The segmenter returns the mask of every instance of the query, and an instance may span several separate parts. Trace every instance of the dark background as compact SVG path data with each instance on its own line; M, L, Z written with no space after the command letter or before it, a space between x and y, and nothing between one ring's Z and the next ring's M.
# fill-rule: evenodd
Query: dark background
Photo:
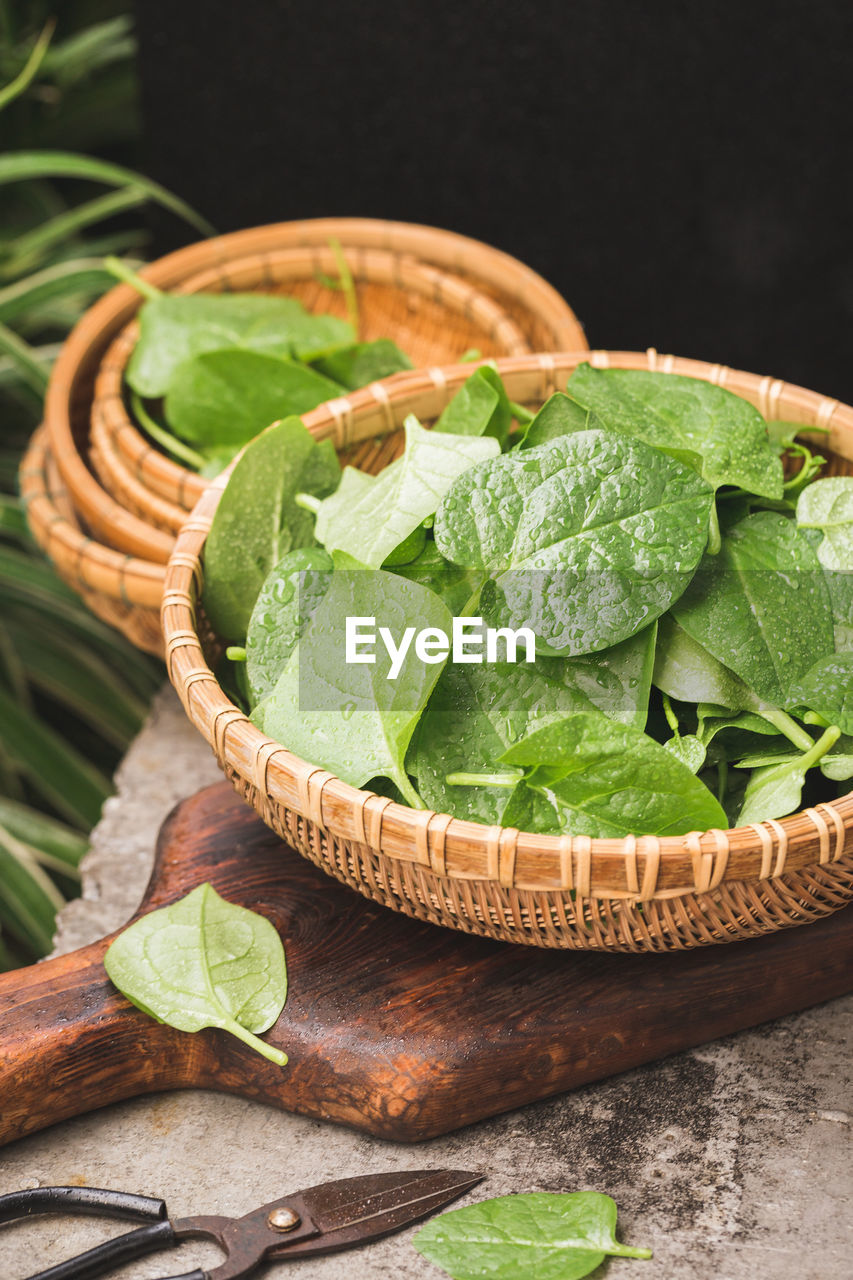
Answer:
M441 225L490 242L530 263L561 291L584 323L591 345L630 349L648 346L777 376L853 401L853 217L851 97L853 74L853 4L848 1L647 4L646 0L587 1L419 0L408 3L270 0L136 0L148 170L206 214L221 231L277 220L326 215L379 216ZM155 226L157 252L175 247L180 230L166 222Z

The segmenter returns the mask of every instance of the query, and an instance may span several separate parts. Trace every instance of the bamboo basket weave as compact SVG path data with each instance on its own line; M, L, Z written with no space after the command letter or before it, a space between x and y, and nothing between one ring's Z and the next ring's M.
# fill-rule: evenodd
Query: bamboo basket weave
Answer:
M138 648L162 657L164 652L159 613L165 573L164 566L138 560L96 543L82 528L49 450L46 430L42 427L34 434L23 459L19 474L21 494L33 536L48 556L60 577L81 597L93 613L122 633Z
M446 814L415 810L349 785L264 736L225 695L209 667L198 627L206 625L199 608L204 543L227 477L223 475L205 492L181 531L167 570L162 616L169 673L190 719L207 739L233 786L278 834L324 870L374 900L411 916L493 938L547 947L617 951L667 951L748 938L817 919L844 906L853 896L853 794L779 821L664 838L646 836L621 839L537 835L458 820ZM835 472L853 474L853 409L802 388L696 361L662 357L652 351L644 354L602 352L542 355L502 360L497 363L512 399L538 407L586 357L596 366L668 370L720 384L750 400L767 416L828 428ZM399 427L409 412L431 423L470 373L469 365L401 375L315 410L304 419L317 439L330 439L375 472L399 450Z

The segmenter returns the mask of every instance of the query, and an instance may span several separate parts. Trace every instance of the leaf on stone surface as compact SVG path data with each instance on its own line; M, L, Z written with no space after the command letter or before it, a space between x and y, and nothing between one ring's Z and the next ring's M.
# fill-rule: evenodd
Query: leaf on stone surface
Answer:
M147 914L120 933L105 953L104 964L111 981L133 1004L161 1022L189 1033L212 1027L226 1030L272 1061L284 1066L288 1056L257 1038L274 1024L284 1006L287 990L286 962L281 939L272 924L260 915L221 898L210 884L202 884L176 903Z
M344 550L369 568L379 568L390 554L434 512L454 480L476 463L499 453L499 445L493 438L441 435L424 429L411 414L405 421L406 444L403 456L374 477L347 467L338 491L324 500L317 512L315 534L327 551Z
M443 602L427 589L387 571L335 570L329 590L315 611L269 698L263 703L263 731L286 745L297 755L328 770L357 788L376 776L390 777L412 806L424 807L406 775L405 756L413 733L446 659L428 662L419 659L413 645L407 651L396 677L390 680L391 660L377 633L384 626L399 646L406 632L434 628L449 634L452 618ZM345 619L373 618L376 637L373 663L345 662Z
M455 481L436 513L434 533L439 552L454 563L482 571L485 581L479 610L491 626L530 626L537 636L537 648L570 656L608 648L652 623L683 592L697 566L706 543L712 492L705 482L691 470L647 445L590 429L553 440L537 448L498 457L472 467Z
M542 792L559 814L561 829L566 833L596 837L649 834L664 836L727 826L725 815L715 797L690 769L659 743L632 726L617 724L598 712L583 712L536 730L508 749L501 757L502 763L528 769L522 785ZM507 812L503 821L515 826Z
M205 449L220 452L226 448L236 451L276 420L307 412L323 402L341 395L344 388L311 369L292 360L251 351L233 349L210 352L195 357L178 366L173 374L165 402L166 418L176 435Z
M612 369L597 370L583 363L574 372L568 383L569 394L581 404L597 413L605 427L662 449L697 456L701 473L715 488L728 484L771 499L783 498L783 473L780 459L770 441L765 422L760 413L743 398L703 380L672 374Z
M447 784L448 773L488 773L497 769L504 750L529 732L578 711L596 709L621 722L642 728L646 721L655 626L592 658L538 658L535 664L448 664L442 673L420 725L408 766L416 777L418 791L429 807L467 819L489 824L499 822L513 788Z
M313 516L295 504L295 494L305 491L321 497L331 492L339 481L340 469L331 441L317 443L298 418L289 418L262 433L249 445L234 466L216 511L204 551L205 582L203 605L214 630L228 643L243 643L257 596L270 569L290 550L314 545Z
M817 550L819 561L829 570L853 572L853 476L834 476L817 480L804 489L798 500L796 514L798 523L802 528L822 530L824 537Z
M587 1191L568 1194L533 1193L503 1196L447 1212L431 1220L413 1237L416 1250L457 1280L519 1280L581 1280L597 1268L608 1255L640 1259L651 1258L651 1251L624 1246L615 1240L617 1205L608 1195Z
M276 356L296 355L354 340L352 325L333 316L309 314L296 299L255 294L164 294L145 303L139 313L140 335L127 368L127 381L140 395L151 398L165 396L179 365L195 356L228 348L238 348Z

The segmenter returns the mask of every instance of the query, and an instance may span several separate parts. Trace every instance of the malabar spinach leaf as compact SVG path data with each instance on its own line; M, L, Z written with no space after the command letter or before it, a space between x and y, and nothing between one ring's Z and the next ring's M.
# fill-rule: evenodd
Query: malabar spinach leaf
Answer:
M522 449L536 447L557 438L579 431L600 428L604 425L596 415L564 393L558 391L549 398L528 425L518 446Z
M512 412L502 379L490 366L481 366L464 384L445 408L435 424L433 431L460 436L490 436L496 438L503 448L507 443L512 419Z
M541 657L533 664L447 664L424 713L408 764L416 778L418 791L429 807L474 821L497 823L511 795L512 787L449 785L446 776L459 773L489 773L497 769L505 749L534 730L579 711L597 709L619 722L642 728L647 715L655 626L598 656L567 659Z
M853 735L853 652L827 655L806 671L790 690L791 705L806 707L822 716L828 724L838 725L844 734Z
M781 462L768 437L766 424L760 413L744 399L710 383L680 375L611 369L597 370L583 363L574 372L568 383L569 394L581 404L594 411L608 428L664 450L677 450L681 456L691 453L699 459L699 471L714 488L730 484L770 499L783 498L783 474Z
M797 522L802 528L822 530L824 536L817 552L819 560L827 569L853 573L853 476L834 476L818 480L808 486L800 495L797 505Z
M327 593L313 614L263 710L263 730L304 759L322 765L353 786L362 786L375 775L391 778L411 805L424 807L406 775L405 758L411 737L446 659L422 662L411 645L394 680L389 678L391 659L377 635L383 626L399 645L408 630L410 643L416 630L435 628L449 633L452 618L442 601L429 590L387 571L335 570ZM375 618L375 663L346 663L345 659L345 623L348 618Z
M492 438L443 435L424 429L411 414L405 421L406 444L403 456L375 477L347 468L339 489L318 506L316 518L315 535L328 551L345 550L368 568L377 568L433 513L456 478L476 463L498 454L500 445Z
M311 358L310 363L317 372L348 390L357 389L398 372L411 369L412 363L402 350L391 339L379 339L371 342L365 342L339 347Z
M176 903L147 914L124 930L109 946L103 961L111 981L133 1004L156 1019L181 1031L194 1032L210 1027L226 1030L278 1065L286 1065L287 1055L257 1038L274 1024L285 1003L287 988L285 956L281 940L273 925L261 915L222 899L210 884L202 884Z
M236 348L277 356L297 355L353 340L355 335L349 323L327 315L310 315L296 299L252 294L214 294L174 295L164 294L145 303L139 312L140 336L128 365L127 380L140 395L151 398L164 396L170 388L176 370L182 363L204 353Z
M575 655L604 649L637 632L664 612L683 591L696 568L706 542L712 492L702 479L686 467L641 443L591 429L564 437L533 449L498 457L469 469L453 484L436 513L434 533L439 552L456 564L482 571L484 583L480 611L491 625L533 628L539 646L556 653Z
M410 562L393 567L394 572L431 590L442 598L453 616L459 616L479 585L479 578L475 573L450 562L443 557L432 540L427 540L419 556ZM392 567L386 558L384 567Z
M253 706L271 693L281 673L307 624L329 587L333 568L332 558L321 547L289 551L273 568L264 581L253 608L246 636L246 668L250 699Z
M205 584L202 601L213 628L227 643L243 643L255 602L269 570L290 550L313 545L313 516L295 505L295 494L303 491L322 496L334 490L341 472L331 441L318 444L297 418L289 418L262 433L248 446L235 465L219 503L205 546Z
M607 1255L644 1259L651 1258L651 1251L624 1246L615 1240L617 1206L609 1196L587 1190L570 1194L533 1193L504 1196L444 1213L426 1224L412 1240L416 1250L456 1280L520 1280L580 1280L599 1267Z
M737 818L737 825L759 822L788 815L800 807L802 790L808 770L818 764L837 742L841 734L837 727L831 727L804 755L754 770L747 785L742 805Z
M171 427L181 438L215 451L229 448L235 452L275 420L307 412L323 402L342 394L342 387L307 367L292 360L246 350L223 350L203 354L183 363L174 371L165 403L165 413Z
M689 635L738 676L762 699L782 707L788 705L792 685L818 658L834 651L833 620L828 588L812 546L793 521L775 512L757 512L740 521L725 534L720 554L706 557L692 583L673 609L676 620ZM718 703L718 697L701 699Z
M718 802L691 770L663 746L632 726L617 724L598 712L582 712L535 731L504 752L501 762L527 770L522 785L541 792L558 813L562 832L595 836L620 836L631 833L665 836L726 826L726 817ZM503 820L511 824L511 804Z

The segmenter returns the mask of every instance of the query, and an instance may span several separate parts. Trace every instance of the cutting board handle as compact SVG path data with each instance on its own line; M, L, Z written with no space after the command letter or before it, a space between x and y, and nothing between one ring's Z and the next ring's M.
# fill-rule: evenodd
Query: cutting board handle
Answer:
M140 1092L180 1086L186 1081L186 1050L176 1032L140 1015L112 985L101 963L110 939L105 939L69 954L0 975L0 1145L50 1124Z

